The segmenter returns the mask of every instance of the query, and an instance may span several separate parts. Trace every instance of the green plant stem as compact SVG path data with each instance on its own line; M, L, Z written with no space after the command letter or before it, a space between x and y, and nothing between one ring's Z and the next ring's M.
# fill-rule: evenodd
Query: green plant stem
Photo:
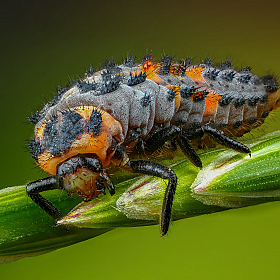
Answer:
M117 172L114 177L115 181L116 193L113 197L107 194L89 202L81 202L81 198L72 196L68 197L64 190L56 190L45 192L44 196L60 209L65 216L57 223L42 210L26 195L25 186L7 188L0 191L0 262L7 262L23 257L41 254L58 248L67 246L99 235L115 227L148 225L158 223L162 205L166 182L158 178L146 176L137 176L124 172ZM169 165L176 173L178 177L178 184L173 204L172 216L173 220L225 210L229 208L246 206L271 201L279 200L280 194L280 156L280 131L258 138L246 141L252 152L252 157L229 150L216 149L200 153L204 168L200 171L179 153L173 160L160 161L165 165Z

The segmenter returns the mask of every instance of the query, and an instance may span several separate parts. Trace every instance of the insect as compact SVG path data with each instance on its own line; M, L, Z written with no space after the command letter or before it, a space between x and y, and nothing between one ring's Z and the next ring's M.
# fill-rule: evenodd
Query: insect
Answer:
M50 174L50 176L27 184L27 195L53 218L60 217L60 211L39 193L58 188L64 189L70 194L78 194L87 201L97 197L107 189L112 195L116 192L108 174L112 168L118 168L132 172L152 175L168 180L162 208L161 221L161 231L163 236L168 232L171 216L172 204L176 189L177 177L173 170L155 162L147 160L147 157L169 141L176 143L195 166L202 168L202 162L190 142L196 139L203 139L204 133L222 145L242 153L251 153L248 147L234 139L261 124L271 111L277 106L280 95L276 78L270 75L260 78L250 72L251 68L247 67L238 71L231 68L231 62L227 61L215 67L213 67L210 58L195 66L190 58L180 62L174 62L170 55L164 56L160 62L156 63L151 55L147 55L139 65L129 55L119 66L112 62L107 62L102 70L96 72L91 68L87 70L84 77L70 83L66 88L60 87L56 96L39 111L34 113L29 117L29 121L35 124L35 133L29 145L33 157L41 168ZM142 160L135 159L140 156Z

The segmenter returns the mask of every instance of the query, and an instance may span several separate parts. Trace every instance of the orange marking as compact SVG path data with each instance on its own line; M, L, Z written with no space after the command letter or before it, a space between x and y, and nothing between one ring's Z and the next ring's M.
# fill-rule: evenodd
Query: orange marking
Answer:
M146 72L147 76L147 79L151 80L158 84L159 85L165 86L167 85L158 75L153 72L152 72L148 74Z
M179 109L181 100L180 91L180 85L166 85L168 86L164 86L169 89L173 89L176 93L175 98L175 110L177 111Z
M194 67L190 70L185 71L186 76L187 75L194 81L205 83L205 81L201 74L202 74L203 67L199 65L199 66Z
M38 128L36 136L38 138L42 138L44 134L44 130L46 125L46 123L43 123L41 127Z
M93 109L93 107L91 106L81 106L83 107L79 107L75 109L75 112L79 114L84 118L89 119L92 113Z
M147 60L146 60L142 67L143 67L143 69L145 72L152 69L153 70L155 70L154 65L156 64L154 62Z
M114 152L108 155L107 156L107 151L111 148L112 144L112 138L118 139L122 139L122 128L121 124L110 115L106 112L99 109L102 113L102 123L101 130L99 135L95 137L93 134L85 133L79 136L72 144L69 150L57 156L53 156L50 151L46 151L38 156L38 163L41 168L52 175L56 175L57 165L63 162L69 158L81 154L92 153L97 155L100 159L104 168L110 164ZM96 107L90 106L92 110Z
M147 79L151 80L160 85L166 86L165 85L167 84L156 74L155 73L156 69L160 68L159 67L158 65L151 61L147 60L143 65L142 67L143 73L144 71L147 76Z
M206 117L207 118L206 122L210 121L210 118L215 116L213 115L215 115L217 111L218 103L219 99L223 96L221 96L218 94L212 93L214 92L209 92L205 98L206 103L205 110L203 116L203 121Z

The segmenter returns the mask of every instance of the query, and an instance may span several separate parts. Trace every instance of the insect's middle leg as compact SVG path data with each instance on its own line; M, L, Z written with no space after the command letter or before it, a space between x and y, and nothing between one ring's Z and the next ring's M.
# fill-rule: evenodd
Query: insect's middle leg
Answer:
M181 128L178 127L174 125L171 126L160 130L154 134L147 140L145 144L146 146L146 150L151 153L152 153L162 146L163 146L166 141L169 141L175 138L176 140L183 152L190 160L195 166L202 168L202 163L199 157L196 153L193 147L190 145L189 140L184 134Z

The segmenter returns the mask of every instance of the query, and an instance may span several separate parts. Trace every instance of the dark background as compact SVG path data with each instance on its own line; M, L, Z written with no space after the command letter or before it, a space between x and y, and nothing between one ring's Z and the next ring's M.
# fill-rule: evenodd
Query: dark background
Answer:
M27 123L27 116L40 108L45 100L51 99L57 86L66 84L71 76L82 75L91 63L94 68L98 68L105 59L113 59L118 62L129 51L141 60L147 50L153 50L154 56L160 59L163 53L175 55L177 59L196 56L196 61L201 61L210 56L218 63L227 58L233 61L233 67L253 66L252 72L258 75L280 74L279 31L280 23L279 14L280 3L276 1L178 1L52 1L48 1L9 1L1 3L1 14L0 63L1 67L0 86L1 176L1 187L22 185L45 176L35 165L29 153L25 151L26 142L32 135L33 126ZM0 274L3 279L17 279L19 274L22 279L59 279L63 276L68 279L83 277L87 279L156 279L160 278L191 279L274 279L278 274L280 204L276 202L249 208L236 210L174 222L168 237L160 238L158 226L144 228L118 229L88 241L38 257L26 259L0 267ZM263 133L279 129L279 113L276 112L258 132Z

